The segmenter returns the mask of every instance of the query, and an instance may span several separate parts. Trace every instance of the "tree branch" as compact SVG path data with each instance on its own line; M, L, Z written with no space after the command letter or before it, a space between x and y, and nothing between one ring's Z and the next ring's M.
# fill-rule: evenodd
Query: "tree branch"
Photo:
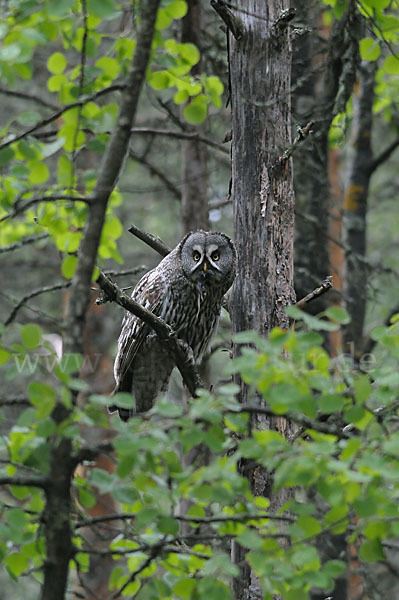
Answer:
M49 237L49 233L46 232L44 233L28 236L17 242L0 247L0 253L4 253L18 249L28 244L31 244L35 242Z
M373 160L370 166L369 171L370 175L373 174L376 169L387 160L396 149L399 145L399 138L395 139L382 153Z
M11 477L0 477L0 485L9 485L27 487L37 487L42 489L46 489L48 487L49 481L47 478L32 477L20 476L13 476Z
M157 252L164 257L171 252L171 248L160 239L160 238L142 230L135 225L131 225L128 230L131 233L139 239L144 242Z
M231 409L226 410L227 413L237 413L260 414L271 417L281 416L307 429L313 429L319 432L336 436L340 439L346 439L351 437L349 431L347 431L334 425L311 420L304 416L291 413L287 413L283 415L278 415L272 410L268 408L254 405L241 405L237 410Z
M31 93L8 89L9 88L0 87L0 94L32 101L45 107L57 111L59 110L59 106L42 98L42 97Z
M143 134L166 136L179 139L197 140L214 148L217 149L225 154L230 154L230 151L221 144L201 135L195 131L191 132L182 132L152 128L142 128L132 128L131 132L134 134L138 133Z
M159 168L143 156L141 156L129 149L129 157L134 160L142 164L148 168L151 174L152 174L159 178L165 185L168 190L174 195L177 200L181 200L181 193L179 189Z
M255 514L241 513L243 514L231 515L225 515L205 517L192 517L188 516L174 515L173 518L179 521L193 523L203 524L229 522L246 522L250 520L273 520L289 522L295 522L295 518L285 515L278 515L270 513L263 513ZM100 523L119 520L135 519L138 515L135 513L115 513L96 517L89 518L78 521L75 525L75 529L94 525Z
M291 157L295 150L297 146L307 138L312 132L312 128L315 122L311 120L306 125L303 129L298 124L297 129L298 133L296 137L293 141L291 145L286 149L282 155L278 160L280 164L286 162Z
M0 218L0 223L8 219L8 218L12 218L25 211L32 206L39 203L44 202L66 201L77 202L82 202L90 205L91 199L89 198L76 196L66 195L56 195L54 196L45 196L35 197L28 200L23 204L20 204L21 198L17 199L14 204L13 210Z
M98 98L106 94L124 89L125 85L115 84L96 92L95 94L86 96L61 108L48 117L37 123L23 132L15 136L11 136L8 140L0 144L0 150L1 150L9 146L33 133L39 129L44 127L56 120L66 112L74 108L81 106Z
M133 300L128 296L101 272L96 281L100 287L111 300L116 302L126 310L137 316L150 326L155 331L163 345L167 348L182 376L184 382L193 398L197 397L196 391L201 385L200 381L192 356L183 346L182 342L178 339L171 327L158 317Z
M318 288L314 289L311 293L307 294L306 296L294 304L297 308L302 308L309 303L315 299L319 297L325 293L333 287L332 280L332 276L327 276Z

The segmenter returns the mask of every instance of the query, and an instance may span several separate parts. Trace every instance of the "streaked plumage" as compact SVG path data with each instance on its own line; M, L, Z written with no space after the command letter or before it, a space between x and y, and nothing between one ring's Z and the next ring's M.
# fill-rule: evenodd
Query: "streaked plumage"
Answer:
M231 286L235 276L236 253L232 241L224 234L199 230L187 234L172 252L163 259L158 266L143 276L132 293L132 298L161 318L172 327L179 337L192 348L195 360L199 361L206 350L217 328L223 296ZM118 343L118 350L114 365L114 374L116 382L115 392L132 392L136 402L136 412L149 411L159 393L166 391L174 364L172 359L152 329L131 313L126 313ZM131 410L119 408L120 417L126 421L131 415ZM118 409L113 405L111 412Z

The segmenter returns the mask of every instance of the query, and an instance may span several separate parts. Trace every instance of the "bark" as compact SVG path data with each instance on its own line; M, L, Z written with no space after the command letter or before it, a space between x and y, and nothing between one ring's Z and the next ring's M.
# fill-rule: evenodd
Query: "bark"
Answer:
M181 210L183 234L196 229L209 229L207 187L208 180L207 165L208 154L206 146L197 138L182 140L182 164L181 168L182 184ZM201 51L200 43L201 35L201 0L187 0L188 10L182 21L182 32L181 39L183 43L193 43ZM191 70L192 76L199 76L202 71L202 56L200 60ZM204 131L202 126L191 126L189 132L200 134Z
M133 122L150 55L152 39L159 0L149 0L142 7L136 49L122 97L118 119L99 170L99 176L90 207L83 239L80 247L76 272L72 282L69 306L66 322L65 352L81 352L86 311L89 303L91 281L109 197L120 173L128 148ZM49 478L51 483L46 490L46 504L44 515L47 558L45 564L41 600L60 600L65 597L69 565L73 552L70 521L71 511L70 487L75 464L72 458L72 439L60 436L54 436L51 446L50 469ZM60 403L56 407L52 416L57 425L63 423L70 414L70 410Z
M291 144L290 127L290 85L291 51L288 32L281 14L289 8L288 0L276 0L267 3L256 0L247 0L240 5L242 12L237 13L242 23L237 38L229 34L232 117L232 184L235 220L235 239L238 256L238 272L232 295L231 312L233 332L253 329L265 337L274 326L287 327L289 323L284 308L294 302L293 279L293 252L294 198L291 159L281 158ZM232 550L233 560L240 566L241 574L233 583L234 598L248 600L261 597L260 586L245 559L246 550L234 543ZM290 493L276 494L272 489L272 476L264 469L243 464L242 470L249 478L253 492L270 498L273 512L280 507ZM252 426L258 428L274 428L286 435L291 427L286 420L259 416L252 418ZM250 403L248 387L240 381L240 401L244 404ZM235 355L240 352L236 346Z
M298 92L303 93L298 109L301 122L312 118L314 122L312 144L305 153L296 155L296 168L300 174L297 178L298 186L298 216L295 252L296 289L299 296L304 295L330 273L328 243L330 183L329 172L330 155L328 145L328 136L332 121L337 113L343 111L352 91L356 76L358 60L358 40L360 31L355 4L351 1L345 13L340 20L335 21L330 29L324 28L321 32L325 42L320 45L320 41L313 38L304 48L308 51L304 56L298 54L302 47L298 49L295 73L296 81L304 78L307 86L300 86ZM316 313L327 308L328 299L325 297L312 304L311 311ZM304 17L310 18L310 11L306 11ZM320 14L315 14L314 19L321 20ZM321 71L321 75L316 75L316 70Z
M352 155L349 167L349 175L345 192L343 220L344 229L343 236L345 251L345 262L343 287L345 307L351 318L351 322L347 325L344 337L345 345L345 352L349 349L353 350L355 358L359 358L363 348L362 339L366 306L368 269L365 261L366 255L367 200L373 161L371 142L371 133L373 117L372 111L374 95L374 85L376 68L375 63L363 63L359 71L359 83L357 92L354 96L352 135L351 145Z

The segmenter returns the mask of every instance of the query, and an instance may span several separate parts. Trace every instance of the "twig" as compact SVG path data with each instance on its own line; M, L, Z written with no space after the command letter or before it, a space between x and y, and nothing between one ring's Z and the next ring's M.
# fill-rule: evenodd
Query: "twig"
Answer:
M9 485L27 487L36 487L46 489L49 483L47 478L32 477L18 476L14 476L10 477L0 477L0 486L5 485Z
M297 146L307 138L312 132L312 128L315 122L311 120L306 125L303 129L298 124L297 129L298 134L289 148L287 148L279 159L280 164L285 162L291 157Z
M210 5L211 3L212 8L217 12L229 30L238 42L243 36L245 31L244 26L240 18L234 15L223 0L211 0Z
M320 286L307 295L296 303L293 305L299 308L303 308L307 304L314 300L315 298L319 297L325 293L333 287L332 280L332 276L327 276Z
M226 154L230 154L230 151L221 144L210 139L195 132L183 132L150 128L138 127L130 129L132 134L144 134L165 136L180 139L196 140L215 148L222 152Z
M59 108L57 105L46 100L41 97L31 93L0 87L0 94L15 97L21 98L25 100L30 100L47 108L54 110L58 110Z
M149 555L142 565L135 570L129 577L127 581L111 596L109 600L116 600L123 592L130 583L134 582L137 576L149 566L152 562L162 551L164 545L164 541L162 541L157 544L153 546Z
M177 515L173 516L174 519L185 522L189 522L201 524L217 523L222 522L245 522L249 520L275 520L280 521L295 522L295 518L288 516L265 513L254 514L242 513L243 514L231 515L225 515L205 517L194 517ZM75 525L75 529L94 525L100 523L117 520L135 519L138 515L135 513L115 513L113 514L105 515L98 517L93 517L78 521Z
M1 247L0 248L0 253L4 253L18 249L24 246L49 237L49 233L46 232L44 233L28 236L17 242Z
M22 397L16 397L12 398L8 398L0 399L0 407L11 406L19 406L30 405L30 402L28 398Z
M381 152L381 154L374 159L371 164L369 170L371 175L382 163L384 163L396 149L399 145L399 138L398 138L392 142L385 150Z
M291 413L287 413L282 416L289 420L294 422L308 429L313 429L319 432L334 435L341 439L351 437L348 431L345 430L336 426L311 420L304 416ZM226 413L237 413L260 414L270 417L281 416L277 414L271 409L264 407L248 405L243 405L236 408L236 410L227 408Z
M46 286L35 290L24 296L17 304L13 309L6 321L4 323L5 326L8 326L15 318L20 309L25 305L27 301L44 293L50 292L70 287L72 282L70 281L56 283L50 286ZM146 265L141 265L134 268L121 271L117 271L113 270L109 271L105 271L105 275L116 277L139 273L140 272L146 270ZM96 290L98 288L93 288Z
M57 195L53 196L47 196L35 197L28 200L23 204L20 205L20 198L14 203L14 207L12 211L0 218L0 223L8 219L8 218L12 218L25 211L32 206L39 203L44 202L53 202L63 200L61 201L82 202L88 204L90 204L91 199L90 198L67 195Z
M196 391L201 385L199 377L192 357L184 348L181 341L177 337L171 327L158 317L133 300L128 296L101 272L96 281L100 287L110 299L116 302L126 310L137 316L150 326L155 331L163 345L167 348L182 376L184 382L193 398L197 397Z
M53 114L48 117L43 119L25 131L15 136L10 137L8 140L0 144L0 150L5 148L26 137L39 129L44 127L56 120L66 112L72 109L83 105L94 100L95 100L103 95L110 93L114 91L119 91L125 88L125 85L119 84L114 84L95 93L84 97L57 110Z
M144 242L164 257L171 252L171 248L166 244L158 237L144 231L134 225L131 225L128 230L131 233L139 239Z
M143 156L141 156L129 149L129 156L131 159L141 163L149 169L150 173L154 175L160 179L165 185L168 190L175 196L177 200L181 200L181 192L177 186L155 165Z
M51 286L46 286L35 290L24 296L13 309L9 316L4 323L5 327L11 324L15 318L18 312L28 300L41 294L69 287L71 284L71 280L64 282L57 283Z

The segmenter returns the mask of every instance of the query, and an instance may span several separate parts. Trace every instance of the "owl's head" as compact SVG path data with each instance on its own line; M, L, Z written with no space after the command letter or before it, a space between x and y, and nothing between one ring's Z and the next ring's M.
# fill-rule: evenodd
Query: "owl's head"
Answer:
M218 232L207 232L202 230L199 230L188 233L179 244L183 272L188 279L196 285L201 295L209 289L215 286L220 287L223 294L229 289L233 282L235 276L236 264L236 251L232 240L225 234Z

